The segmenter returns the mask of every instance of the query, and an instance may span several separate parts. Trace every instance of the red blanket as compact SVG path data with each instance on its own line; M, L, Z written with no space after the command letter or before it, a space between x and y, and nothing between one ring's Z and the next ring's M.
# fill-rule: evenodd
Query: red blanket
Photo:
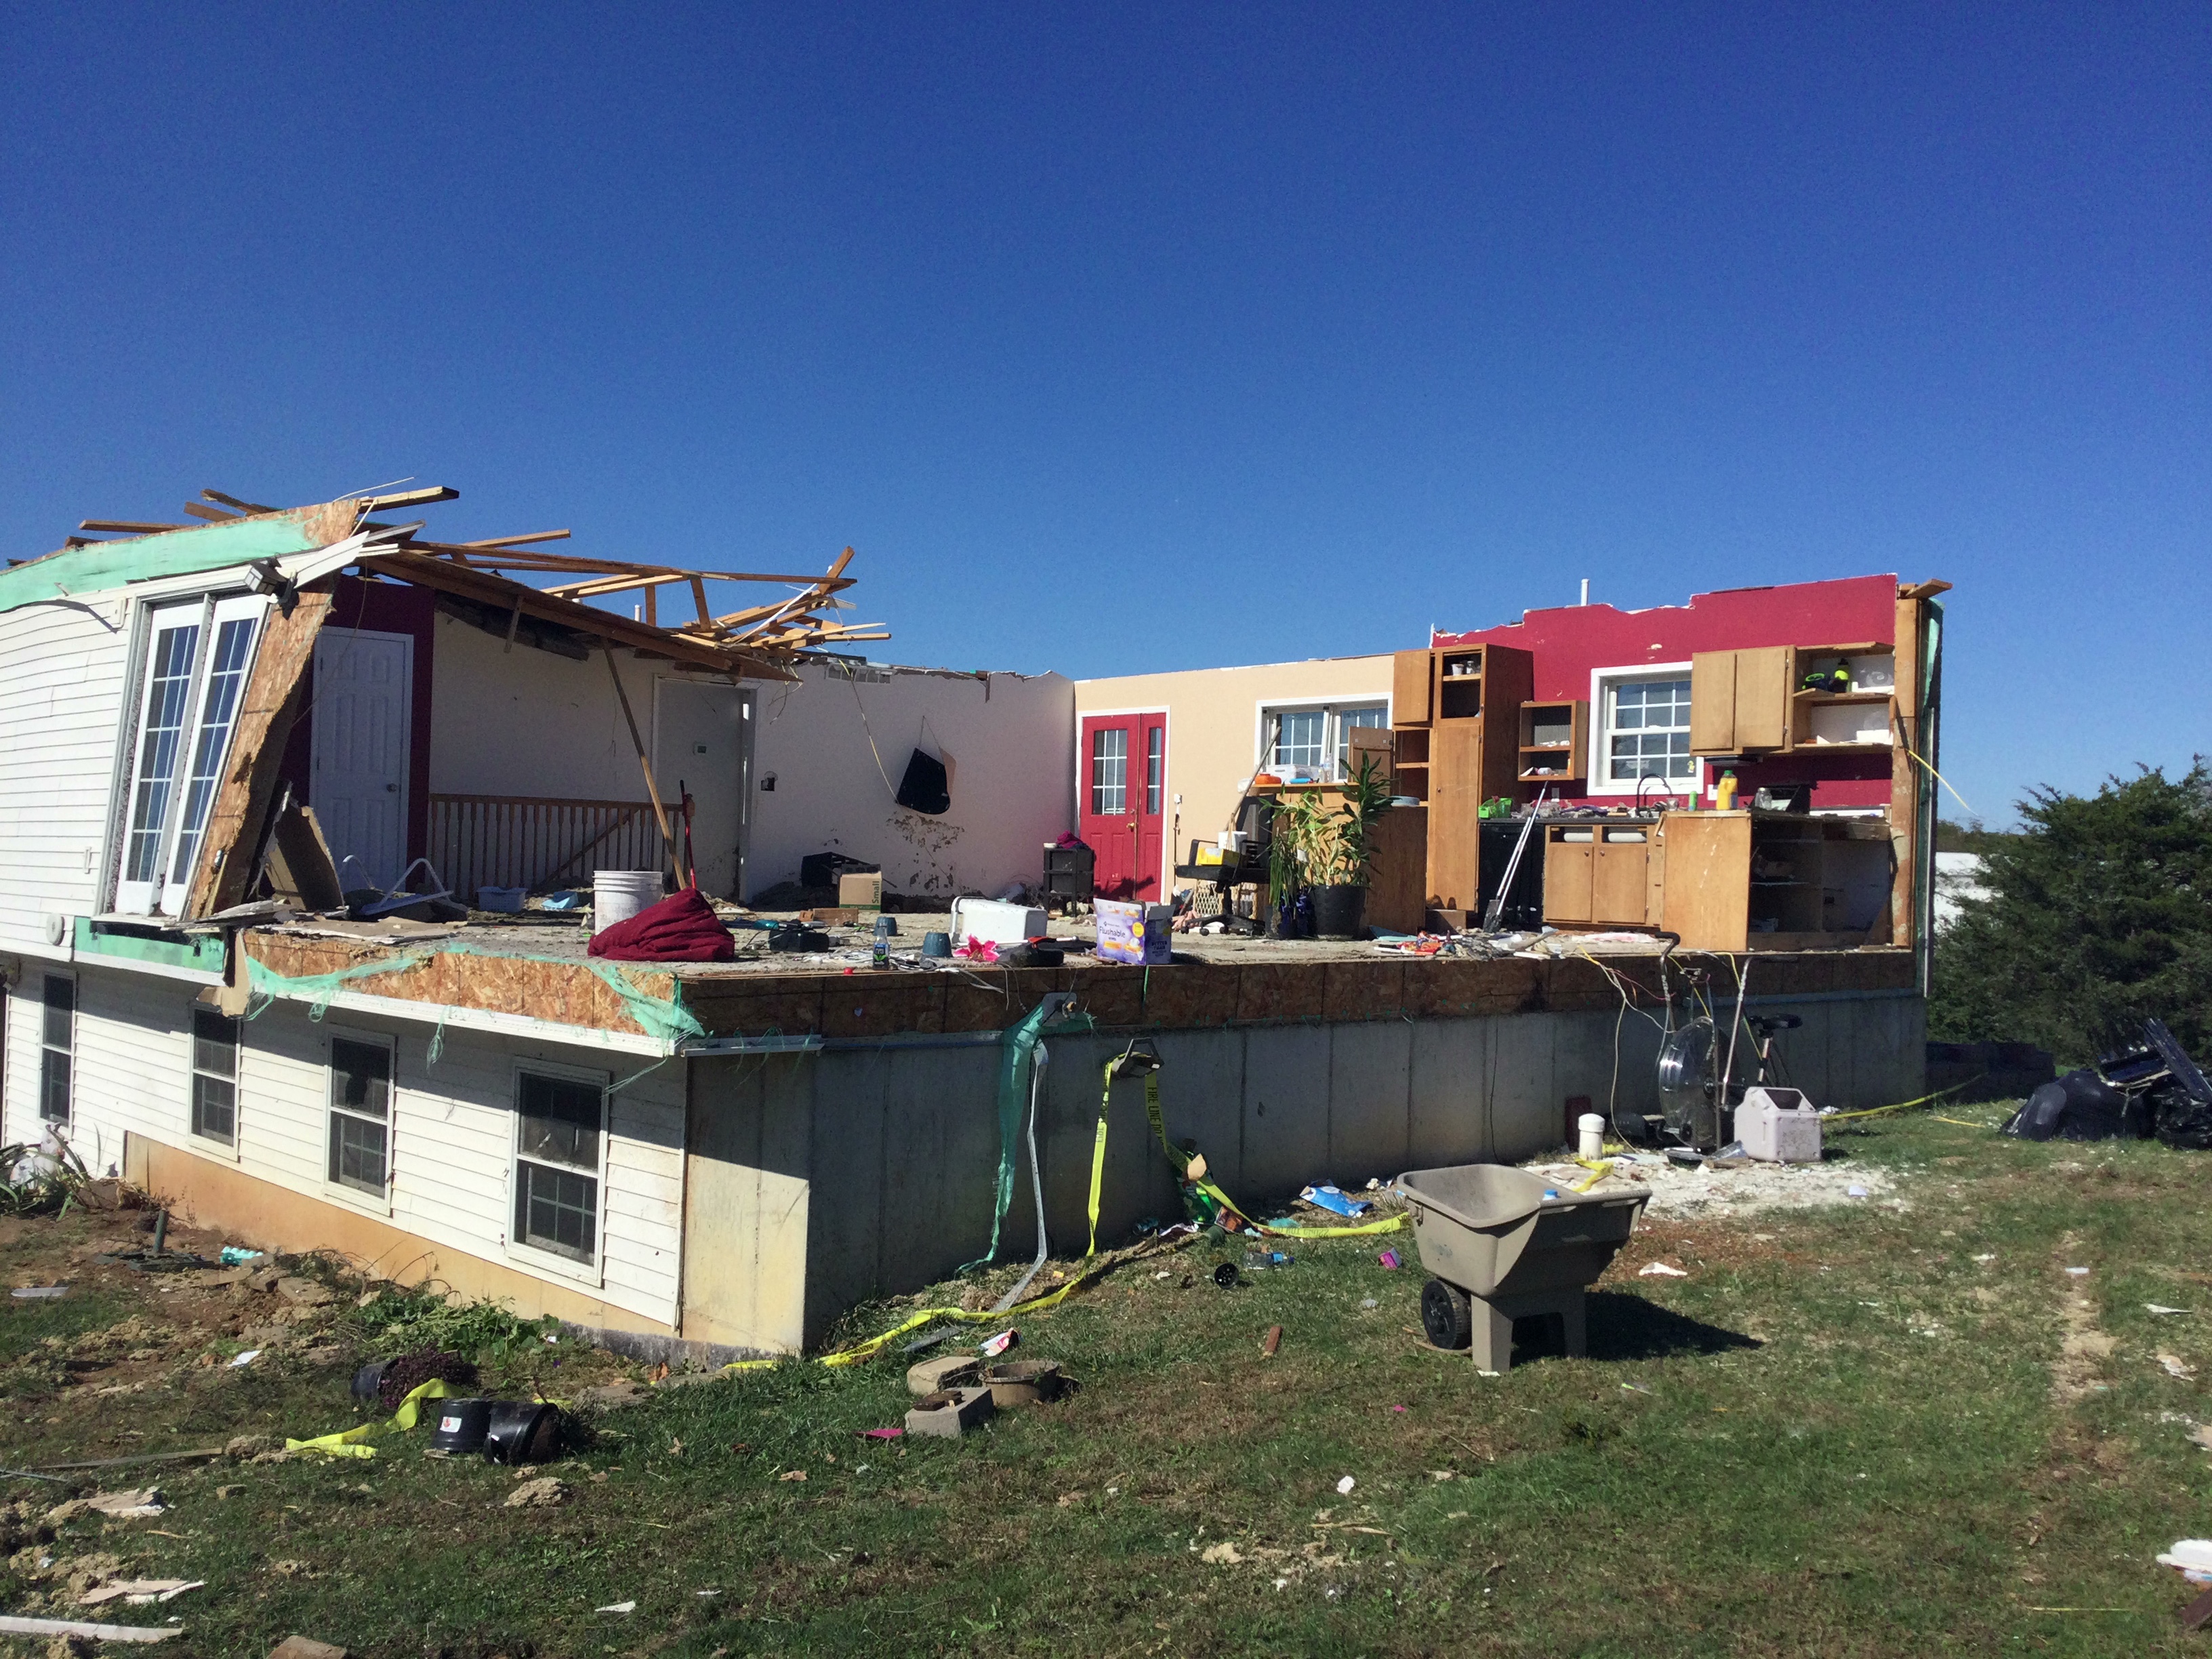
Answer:
M718 919L707 898L696 889L685 889L595 934L588 943L589 956L618 961L676 962L726 962L735 957L734 937Z

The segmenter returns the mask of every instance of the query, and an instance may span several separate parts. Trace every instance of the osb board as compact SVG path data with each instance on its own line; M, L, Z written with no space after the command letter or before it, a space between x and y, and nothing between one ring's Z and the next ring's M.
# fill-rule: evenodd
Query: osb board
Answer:
M634 1034L641 1030L623 998L592 970L581 963L441 951L405 970L350 981L343 988L363 994L442 1006L520 1015L560 1024ZM251 931L239 936L248 954L276 974L296 978L346 969L404 956L405 949ZM641 964L623 964L629 980L641 994L665 1002L671 998L674 976Z

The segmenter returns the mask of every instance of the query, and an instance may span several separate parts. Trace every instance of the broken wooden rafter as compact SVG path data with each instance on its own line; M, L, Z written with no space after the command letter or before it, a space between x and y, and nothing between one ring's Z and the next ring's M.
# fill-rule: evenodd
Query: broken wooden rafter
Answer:
M732 643L709 641L621 617L619 614L556 596L489 572L404 547L363 556L361 568L471 600L503 613L515 611L649 654L752 678L789 682L797 677L780 663Z
M447 487L427 487L422 489L380 495L366 498L362 502L363 511L373 512L422 506L459 499L459 491Z
M243 500L211 489L204 489L201 493L204 499L249 515L271 514L283 509Z
M572 532L567 528L506 537L480 539L458 544L470 550L490 550L516 546L547 541L569 538Z
M79 530L109 532L130 536L154 534L189 528L186 525L173 523L95 520L89 519L80 522Z
M222 523L236 521L242 515L220 508L202 501L186 501L182 509L188 515L211 522Z

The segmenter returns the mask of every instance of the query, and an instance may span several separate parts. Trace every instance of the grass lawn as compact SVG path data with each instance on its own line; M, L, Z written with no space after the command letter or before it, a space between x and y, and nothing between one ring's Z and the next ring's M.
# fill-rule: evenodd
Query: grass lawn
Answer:
M156 1472L174 1507L153 1521L78 1520L14 1556L0 1597L9 1610L59 1613L55 1560L110 1552L137 1574L209 1581L170 1607L106 1610L136 1623L180 1613L187 1633L159 1652L259 1655L295 1630L367 1654L2161 1654L2197 1650L2176 1620L2191 1591L2152 1558L2176 1538L2212 1533L2212 1462L2188 1437L2212 1405L2157 1356L2212 1379L2212 1161L2149 1146L2033 1146L1925 1117L1881 1121L1831 1146L1899 1176L1905 1212L1861 1206L1644 1226L1593 1299L1589 1358L1532 1358L1496 1379L1418 1340L1419 1272L1381 1268L1372 1243L1304 1244L1295 1267L1219 1291L1204 1245L1128 1269L1023 1328L1022 1354L1068 1362L1084 1389L955 1442L860 1440L906 1409L902 1355L841 1372L803 1363L673 1389L598 1418L592 1443L552 1470L574 1490L565 1507L508 1509L513 1471L419 1455L422 1436L390 1437L376 1462L214 1462ZM201 1360L236 1352L242 1286L200 1291L67 1261L118 1218L0 1223L0 1269L13 1285L70 1276L70 1299L7 1305L0 1333L0 1461L10 1468L351 1424L344 1378L364 1347L342 1304L242 1370ZM562 1391L621 1367L605 1358L529 1344L490 1370ZM854 1316L855 1336L899 1318L897 1303ZM1689 1270L1684 1279L1638 1277L1656 1258Z

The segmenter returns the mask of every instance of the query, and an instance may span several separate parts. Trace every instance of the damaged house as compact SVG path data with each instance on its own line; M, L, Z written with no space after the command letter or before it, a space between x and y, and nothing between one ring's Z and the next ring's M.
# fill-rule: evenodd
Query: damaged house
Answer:
M1837 835L1878 838L1880 872L1852 877L1844 927L1705 938L1700 955L1414 953L1178 935L1173 963L1121 967L1074 951L1051 966L928 959L903 935L885 966L861 950L778 957L753 933L731 961L608 962L574 921L543 908L447 923L425 894L589 887L596 872L693 868L702 892L742 902L790 882L823 852L878 866L893 891L951 896L1036 883L1045 848L1090 817L1128 838L1127 880L1181 881L1182 844L1215 830L1194 799L1174 836L1144 836L1182 793L1182 714L1145 724L1148 690L1085 697L1066 678L890 669L847 654L877 629L836 620L850 574L747 574L764 599L717 614L714 571L567 557L546 548L559 532L442 544L404 515L451 492L423 491L280 511L210 493L180 526L88 522L110 535L0 572L0 1032L5 1139L53 1137L257 1247L339 1249L389 1275L507 1299L630 1346L714 1354L794 1352L860 1300L922 1286L985 1251L1115 1239L1179 1202L1136 1088L1099 1093L1103 1067L1139 1037L1158 1052L1165 1116L1230 1191L1259 1202L1314 1180L1534 1154L1580 1111L1648 1105L1661 1022L1692 972L1759 1012L1792 1018L1791 1079L1826 1105L1879 1105L1917 1093L1923 1070L1917 793ZM1528 704L1606 697L1589 666L1501 636L1353 665L1318 684L1243 685L1226 734L1231 806L1253 760L1380 743L1407 816L1395 842L1413 902L1468 909L1491 856L1475 811L1492 750L1523 750ZM1656 813L1636 823L1546 821L1545 835L1585 830L1644 906L1582 923L1656 931L1670 896L1749 880L1735 855L1658 856L1685 816L1726 824L1755 815ZM1060 1010L1036 1073L1036 1212L1009 1135L1008 1034ZM1803 641L1913 664L1914 696L1932 691L1933 642L1884 578L1889 625ZM1622 662L1656 684L1686 659L1674 635L1649 634ZM1261 704L1306 702L1323 718L1270 728ZM1729 709L1772 713L1747 683L1732 655ZM1749 726L1710 753L1765 766ZM1509 776L1501 793L1525 802L1545 784Z
M837 620L849 552L819 576L747 576L766 600L716 617L708 603L716 572L563 557L544 532L465 546L428 540L400 517L453 492L437 490L279 511L211 495L179 526L91 521L64 550L0 572L0 705L10 738L0 766L0 1077L8 1142L63 1133L92 1169L121 1170L208 1220L290 1249L324 1245L598 1327L670 1334L682 1324L687 1070L663 1060L699 1024L681 1012L670 976L586 964L575 928L453 931L398 920L324 926L319 936L208 923L277 889L309 910L335 906L340 890L590 888L595 871L661 868L665 836L679 842L703 891L731 899L797 878L804 855L830 850L880 867L893 891L949 894L1021 881L1066 823L1066 797L1035 783L1072 769L1072 689L1065 678L885 668L844 653L882 630ZM944 765L951 804L915 812L893 799L916 751ZM413 971L343 976L407 952L391 939L419 927ZM758 1322L739 1312L713 1328L742 1341Z

